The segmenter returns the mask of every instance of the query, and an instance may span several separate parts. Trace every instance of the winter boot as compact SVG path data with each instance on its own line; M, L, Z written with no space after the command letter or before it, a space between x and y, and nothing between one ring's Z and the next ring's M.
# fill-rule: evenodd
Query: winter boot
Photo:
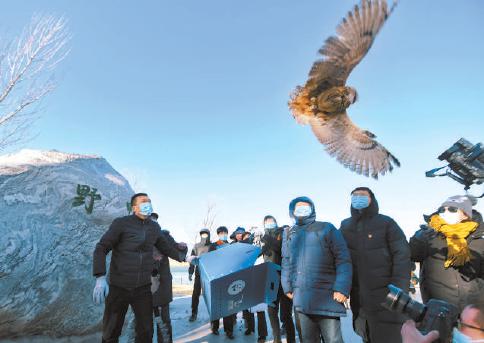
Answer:
M189 319L189 322L193 322L197 320L197 313L192 313Z

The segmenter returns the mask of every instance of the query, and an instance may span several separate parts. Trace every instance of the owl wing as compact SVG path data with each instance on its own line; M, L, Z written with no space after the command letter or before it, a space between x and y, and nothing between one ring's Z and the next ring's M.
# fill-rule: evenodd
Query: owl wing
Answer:
M338 115L329 117L320 117L311 119L310 124L313 132L321 143L325 145L325 149L330 155L334 157L347 168L357 173L377 179L379 174L382 175L389 171L393 171L393 165L400 166L398 159L379 143L374 139L377 137L370 132L362 130L352 122L345 112Z
M354 67L360 62L367 53L371 46L376 36L391 13L397 4L395 0L389 10L386 0L361 0L360 6L356 5L347 15L337 27L337 36L332 36L327 39L324 45L319 51L323 58L315 62L310 71L308 80L305 86L310 96L312 96L334 86L343 86Z

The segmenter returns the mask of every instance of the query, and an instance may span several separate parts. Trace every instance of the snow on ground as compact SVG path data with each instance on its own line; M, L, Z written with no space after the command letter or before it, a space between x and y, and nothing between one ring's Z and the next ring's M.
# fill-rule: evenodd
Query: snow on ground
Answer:
M240 313L237 318L237 324L234 332L235 336L235 340L230 340L224 336L222 321L219 336L211 334L207 311L202 299L200 303L199 310L198 320L193 323L187 322L191 312L190 307L191 301L191 297L184 297L175 300L171 307L174 330L174 341L182 343L193 343L238 342L257 342L257 335L244 336L244 324ZM343 338L345 343L362 343L361 339L352 331L351 313L349 310L349 316L342 319ZM272 342L271 330L270 329L269 319L266 314L266 319L268 327L269 335L266 342Z
M171 313L174 335L174 342L180 343L184 343L247 342L257 342L257 335L244 336L244 325L240 313L237 318L237 324L234 332L235 336L235 340L230 340L224 336L222 321L220 324L220 336L211 335L207 309L202 299L200 299L199 314L197 321L192 323L188 321L191 311L191 296L186 296L177 298L171 303ZM93 335L82 337L61 338L57 339L49 337L40 337L24 338L12 340L0 340L1 343L93 343L101 341L101 334L98 333ZM345 343L361 343L361 339L352 331L351 317L349 312L349 316L342 319L343 338ZM127 343L126 330L123 330L123 335L118 343ZM268 317L266 317L269 332L268 343L272 342L270 326ZM156 343L156 333L153 340ZM284 338L283 342L286 342Z

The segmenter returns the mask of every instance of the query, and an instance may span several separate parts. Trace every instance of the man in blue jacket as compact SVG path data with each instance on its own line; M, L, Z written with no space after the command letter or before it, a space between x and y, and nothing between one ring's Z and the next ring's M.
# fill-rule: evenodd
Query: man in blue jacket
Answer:
M295 225L284 233L282 249L282 271L281 280L284 291L288 297L293 299L294 306L301 325L302 341L306 343L319 342L321 336L325 343L343 343L341 330L340 317L346 316L346 310L344 304L350 294L352 275L352 266L349 251L342 235L331 223L316 221L316 215L313 202L308 197L299 197L290 202L289 209L289 214L295 221Z

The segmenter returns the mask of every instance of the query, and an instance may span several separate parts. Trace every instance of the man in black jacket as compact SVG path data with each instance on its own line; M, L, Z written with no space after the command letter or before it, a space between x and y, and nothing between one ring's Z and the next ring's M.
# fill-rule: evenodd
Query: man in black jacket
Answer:
M103 327L102 342L117 342L120 336L128 306L132 307L135 316L136 326L136 342L151 343L153 334L153 302L151 290L151 278L154 264L153 251L154 246L163 254L179 261L184 261L187 251L186 243L172 244L162 232L160 226L150 218L152 211L151 201L146 193L136 193L131 199L131 205L134 214L115 219L108 230L96 245L93 256L93 274L96 278L96 285L93 292L93 298L96 303L101 303L105 297L106 302L103 320ZM112 255L109 272L109 287L106 279L106 256L112 249Z
M218 240L210 245L209 251L213 251L224 248L226 245L230 244L227 239L228 239L228 229L224 226L220 226L217 230ZM234 326L236 322L236 315L231 315L223 318L223 323L224 329L226 336L230 339L234 339ZM219 335L219 331L220 319L218 319L211 322L211 330L213 335Z
M152 284L151 289L153 296L153 311L156 327L158 343L172 343L172 329L170 313L170 304L173 300L172 281L172 275L170 269L170 264L167 256L160 253L156 247L154 247L153 257L155 262L152 274ZM168 230L161 230L162 233L170 245L178 245ZM153 213L151 217L157 223L158 215Z
M199 300L201 292L201 282L199 268L190 263L189 268L189 279L191 282L194 274L195 274L194 286L193 288L191 308L192 308L192 314L188 321L192 322L197 319ZM199 234L201 239L199 243L195 244L195 245L191 252L191 256L195 256L199 257L204 254L208 252L211 244L210 237L210 230L206 228L200 230Z
M388 293L387 285L393 284L407 292L409 287L411 270L410 249L403 232L393 219L379 213L378 203L372 191L365 187L358 187L351 194L351 217L342 221L340 229L346 241L351 254L353 267L353 280L350 298L353 315L353 325L356 332L363 338L364 342L378 343L401 342L400 331L404 318L383 308L381 304Z
M286 331L286 337L287 343L291 343L295 342L295 332L294 323L292 317L292 300L285 295L280 282L278 294L274 303L268 306L268 314L274 338L274 343L281 343L281 335L279 315L279 307L280 309L281 319ZM262 251L265 262L271 262L280 266L282 259L281 253L282 249L282 243L283 229L278 227L276 219L273 216L267 215L263 222L265 233L262 239L263 246Z

